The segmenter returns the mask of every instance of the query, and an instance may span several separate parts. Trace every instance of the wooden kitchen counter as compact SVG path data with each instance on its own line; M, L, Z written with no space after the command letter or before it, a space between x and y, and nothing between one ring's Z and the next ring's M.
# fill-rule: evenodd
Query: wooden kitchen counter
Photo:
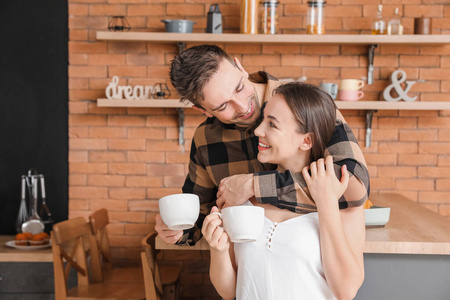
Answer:
M367 228L366 235L365 253L404 254L419 254L450 255L450 218L439 215L414 202L403 196L396 194L374 194L369 197L375 205L391 207L390 220L384 227L378 228ZM162 239L156 238L156 249L179 250L209 250L209 246L203 238L194 246L179 246L166 244Z
M365 253L381 253L404 254L419 254L450 255L450 218L439 215L428 209L414 202L403 196L396 194L374 194L369 197L375 205L386 206L391 207L390 219L384 228L371 228L366 230L366 238Z
M42 249L29 251L25 250L20 250L6 246L5 242L9 241L14 240L14 236L6 236L2 235L0 238L0 262L53 262L52 256L52 252L51 247L46 248Z

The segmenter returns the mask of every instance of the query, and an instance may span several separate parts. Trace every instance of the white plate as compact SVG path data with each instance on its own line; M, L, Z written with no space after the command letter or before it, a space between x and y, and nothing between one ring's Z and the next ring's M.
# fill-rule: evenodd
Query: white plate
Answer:
M388 223L390 216L390 207L386 207L378 206L375 205L368 209L364 209L365 217L365 225L368 226L383 226L387 223Z
M18 249L19 250L37 250L46 248L51 247L51 240L49 240L49 244L43 245L36 245L32 246L30 245L28 246L16 245L14 240L6 242L6 246Z

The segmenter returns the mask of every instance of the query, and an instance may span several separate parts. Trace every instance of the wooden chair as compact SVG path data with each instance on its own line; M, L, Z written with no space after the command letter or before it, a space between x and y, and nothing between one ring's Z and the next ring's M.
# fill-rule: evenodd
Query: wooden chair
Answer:
M143 271L141 267L129 268L113 268L109 241L107 229L109 222L108 211L104 208L103 208L94 212L89 216L91 235L91 255L92 277L92 282L144 282Z
M89 279L89 274L86 254L88 249L85 248L90 244L84 241L84 237L88 236L89 232L88 226L83 217L80 217L55 224L51 233L55 289L55 300L78 299L107 299L111 300L128 299L145 299L145 293L143 283L91 283ZM68 289L67 284L67 280L72 267L76 270L78 282L76 287Z
M158 263L156 258L157 252L155 248L155 238L157 234L153 233L148 235L142 239L143 252L141 254L144 277L146 298L148 300L174 300L179 298L179 292L180 288L179 279L181 270L181 266L160 266Z

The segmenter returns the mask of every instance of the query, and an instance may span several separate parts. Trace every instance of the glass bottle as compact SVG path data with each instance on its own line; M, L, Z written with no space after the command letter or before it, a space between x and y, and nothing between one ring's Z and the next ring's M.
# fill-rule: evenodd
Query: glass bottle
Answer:
M258 4L257 0L241 0L240 23L240 33L247 34L258 34Z
M260 2L260 10L259 14L260 18L260 28L259 32L262 34L278 34L278 14L277 9L279 2L275 0L271 0L267 1Z
M306 32L308 34L325 34L325 11L324 7L327 1L316 0L318 1L308 1L307 21Z
M395 8L394 12L394 16L389 20L387 30L387 34L390 35L402 35L403 33L403 27L399 14L399 9L397 8Z
M373 19L372 24L372 34L380 35L387 34L387 29L386 22L382 15L382 10L383 6L380 4L379 6L378 4L378 9L376 18Z

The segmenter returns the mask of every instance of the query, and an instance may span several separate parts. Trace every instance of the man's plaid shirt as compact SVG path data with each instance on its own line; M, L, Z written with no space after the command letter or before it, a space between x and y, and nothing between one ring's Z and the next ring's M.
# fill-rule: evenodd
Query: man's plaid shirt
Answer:
M255 173L254 180L255 198L261 203L269 203L277 207L288 209L297 213L301 214L317 211L314 201L310 197L306 184L301 173L292 174L289 170L283 173L275 171L276 165L262 164L257 159L258 138L254 134L254 130L260 123L262 118L249 128L245 128L223 123L214 117L205 120L197 129L193 138L190 155L189 172L183 187L183 193L195 193L200 197L201 209L200 216L195 228L186 231L178 244L194 244L201 236L200 231L204 218L215 204L217 190L221 180L231 175ZM339 208L362 205L368 197L369 191L369 175L362 152L351 130L338 110L336 126L331 140L328 144L324 156L333 155L336 173L340 179L342 165L346 164L351 176L348 189L344 195L339 201ZM265 103L270 97L274 88L280 84L274 77L264 72L259 72L250 75L249 79L253 82L266 84L265 95L261 102Z

